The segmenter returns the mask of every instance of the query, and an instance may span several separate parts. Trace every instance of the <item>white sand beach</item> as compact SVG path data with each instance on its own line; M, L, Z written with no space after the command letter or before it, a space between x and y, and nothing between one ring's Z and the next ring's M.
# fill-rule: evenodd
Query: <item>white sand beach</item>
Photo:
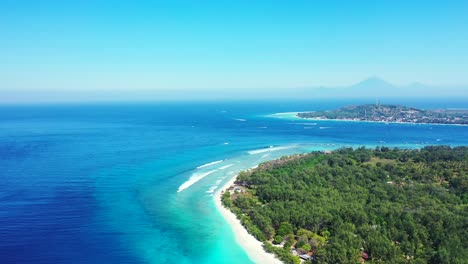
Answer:
M281 264L283 263L272 254L268 253L264 250L262 246L262 242L259 241L247 232L247 231L242 225L239 219L229 210L222 205L221 200L221 196L222 192L227 190L230 186L234 184L237 176L234 177L228 182L214 195L216 207L221 213L231 227L234 233L237 242L246 252L250 259L256 263L269 264Z

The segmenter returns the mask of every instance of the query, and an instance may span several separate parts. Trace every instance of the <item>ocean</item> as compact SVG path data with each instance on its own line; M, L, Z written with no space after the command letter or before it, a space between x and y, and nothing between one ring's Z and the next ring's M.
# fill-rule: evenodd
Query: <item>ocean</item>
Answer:
M240 246L236 244L232 231L215 207L213 194L234 175L261 162L287 155L317 150L329 150L341 147L378 146L382 145L406 148L419 148L425 145L468 145L468 126L393 124L304 120L296 119L289 114L273 114L298 111L331 109L352 103L362 103L365 101L272 101L264 102L249 101L245 102L182 102L9 105L0 106L0 263L252 263ZM438 101L394 101L421 108L468 108L468 103L462 100Z

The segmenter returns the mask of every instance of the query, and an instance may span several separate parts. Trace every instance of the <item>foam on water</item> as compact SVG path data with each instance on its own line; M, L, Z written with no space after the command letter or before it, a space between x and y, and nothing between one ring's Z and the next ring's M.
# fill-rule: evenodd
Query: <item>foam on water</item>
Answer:
M218 185L213 185L215 186L210 187L210 189L206 191L206 193L210 193L211 194L215 192L215 190L220 186Z
M268 152L273 152L283 150L294 148L297 146L284 146L274 147L270 146L269 148L265 148L254 150L248 151L249 154L252 155Z
M195 173L185 182L179 187L177 192L180 192L184 190L202 179L207 176L217 171L218 170L211 170L211 171L200 173Z
M311 126L315 126L318 124L316 123L312 123L302 122L298 122L296 123L289 123L287 124L296 125L304 125Z
M282 113L277 113L266 115L266 117L270 117L284 119L289 119L289 120L293 119L297 120L298 119L302 119L296 116L300 112L280 112Z
M235 164L229 164L224 166L223 166L219 168L219 170L223 170L233 166Z
M217 160L219 161L215 161L204 164L197 167L197 169L201 169L207 167L215 165L220 163L224 161L222 160Z

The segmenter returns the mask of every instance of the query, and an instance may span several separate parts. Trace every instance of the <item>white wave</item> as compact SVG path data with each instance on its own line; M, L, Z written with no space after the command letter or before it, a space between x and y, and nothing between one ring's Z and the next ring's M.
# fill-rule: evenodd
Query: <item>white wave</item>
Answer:
M223 160L220 160L216 161L208 163L205 164L197 167L197 169L199 169L207 167L223 162Z
M246 119L236 118L232 119L238 121L243 122L248 121Z
M277 116L292 115L296 115L300 112L282 112L278 113L270 114L270 116Z
M229 145L231 143L227 142L222 143L225 145Z
M272 152L287 149L293 148L296 146L291 146L273 147L271 146L268 148L259 149L250 151L247 152L251 155L263 153L268 152Z
M214 193L214 192L218 187L218 185L216 185L211 187L210 188L210 189L205 192L207 193Z
M271 156L271 154L264 154L264 156L263 154L261 158L265 158Z
M332 127L319 127L319 129L330 129Z
M316 124L318 123L307 123L301 122L298 122L294 123L289 123L287 124L299 125L314 126L318 125Z
M223 170L230 167L234 165L235 164L230 164L223 166L219 168L219 170Z
M190 178L179 187L177 192L180 192L184 190L197 182L207 176L217 171L218 170L212 170L207 172L201 173L194 173Z
M300 112L285 112L283 113L277 113L266 115L266 117L275 118L290 120L304 120L296 115Z

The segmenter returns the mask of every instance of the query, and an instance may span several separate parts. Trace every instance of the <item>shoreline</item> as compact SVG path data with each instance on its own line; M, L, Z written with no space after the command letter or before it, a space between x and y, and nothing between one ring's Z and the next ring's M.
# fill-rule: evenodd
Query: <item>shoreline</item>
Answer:
M468 124L455 124L433 123L422 123L408 122L386 121L378 121L364 120L342 119L338 119L316 118L310 118L302 117L298 116L299 113L303 113L312 112L314 111L309 111L305 112L283 112L271 114L266 115L266 117L283 119L295 120L299 120L322 121L328 121L347 122L351 122L374 123L392 124L413 125L426 125L449 126L458 126L463 127L468 126Z
M250 259L255 263L282 264L282 262L273 255L275 254L267 253L263 248L263 243L259 241L254 237L250 234L247 231L241 223L239 219L237 219L236 215L222 205L221 198L221 194L226 191L229 187L233 185L238 175L235 175L219 190L214 194L215 205L217 209L223 217L230 227L234 234L235 239L238 245L242 247Z
M317 118L312 118L300 117L296 115L297 120L298 119L316 121L330 121L349 122L353 122L372 123L376 123L393 124L397 124L418 125L428 125L449 126L468 126L467 124L454 124L434 123L423 123L407 122L387 121L379 121L363 120L343 119L337 119Z

